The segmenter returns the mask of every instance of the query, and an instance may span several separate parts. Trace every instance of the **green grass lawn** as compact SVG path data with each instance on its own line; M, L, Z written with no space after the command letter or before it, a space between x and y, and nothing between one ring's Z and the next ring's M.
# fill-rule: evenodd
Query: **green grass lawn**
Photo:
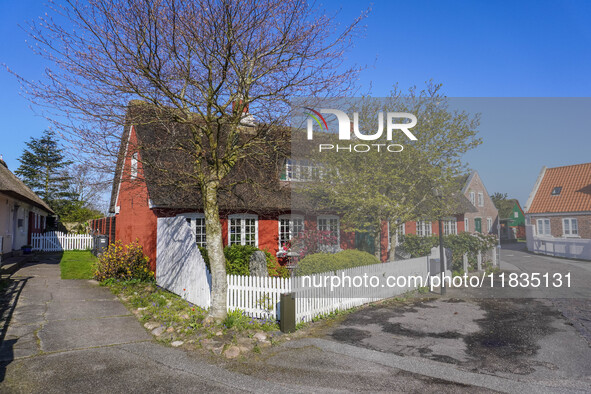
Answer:
M61 276L62 279L93 279L93 265L97 259L92 255L90 251L64 251L60 262Z

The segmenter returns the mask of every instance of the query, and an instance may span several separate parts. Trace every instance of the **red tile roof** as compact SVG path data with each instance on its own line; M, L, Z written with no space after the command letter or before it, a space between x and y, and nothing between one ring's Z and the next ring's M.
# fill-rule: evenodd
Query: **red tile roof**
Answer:
M544 174L537 191L529 208L528 213L576 212L585 211L591 211L591 163L581 164L547 169ZM563 187L559 195L552 195L552 191L557 187Z

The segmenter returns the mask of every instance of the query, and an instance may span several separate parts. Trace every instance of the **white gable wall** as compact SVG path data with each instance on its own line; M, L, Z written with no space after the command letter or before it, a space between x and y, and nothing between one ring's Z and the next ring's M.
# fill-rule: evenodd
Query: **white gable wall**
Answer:
M185 217L157 218L157 261L156 278L157 284L167 290L180 296L190 302L203 308L208 308L210 304L211 284L211 276L200 253L195 240L195 235Z

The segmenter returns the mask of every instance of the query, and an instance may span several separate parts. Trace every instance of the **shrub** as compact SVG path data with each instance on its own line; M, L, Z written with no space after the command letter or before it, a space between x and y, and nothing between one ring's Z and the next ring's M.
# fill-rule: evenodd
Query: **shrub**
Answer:
M224 248L224 253L226 261L226 273L236 275L250 275L249 266L250 256L256 251L261 250L251 245L232 245ZM270 276L289 277L289 271L284 267L279 265L276 257L266 250L262 250L266 257L267 267ZM211 272L209 256L206 248L199 247L200 252L209 271Z
M337 270L381 263L373 254L357 250L345 250L335 254L319 253L309 255L299 261L296 272L298 276L316 274L316 273L333 272Z
M148 267L149 258L143 252L143 248L137 241L124 246L120 240L110 244L107 250L101 254L97 263L94 275L95 279L101 281L109 279L132 280L132 279L147 280L153 280L154 274Z
M429 255L433 247L438 246L439 242L437 237L433 236L428 237L424 237L412 234L407 234L402 237L401 243L399 247L402 251L409 254L411 258L419 257Z

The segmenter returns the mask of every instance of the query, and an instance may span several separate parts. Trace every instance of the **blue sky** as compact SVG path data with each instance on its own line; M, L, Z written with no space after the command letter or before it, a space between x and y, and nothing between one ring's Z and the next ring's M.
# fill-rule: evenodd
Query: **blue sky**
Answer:
M471 167L478 170L490 192L505 192L524 203L541 167L590 162L591 128L587 115L591 106L591 99L500 100L483 99L493 97L591 97L591 2L580 1L374 1L370 15L366 20L367 30L347 57L347 61L368 66L359 81L361 88L375 96L386 96L395 82L403 89L413 85L421 87L429 78L444 85L444 92L450 97L481 97L456 101L473 111L483 113L480 135L485 143L465 157ZM0 152L11 169L18 167L17 159L30 137L39 137L48 125L47 121L33 114L27 101L19 95L19 86L13 76L0 69L0 114L3 120L0 143ZM43 74L44 66L25 44L26 33L17 27L45 12L42 1L20 0L0 0L0 61L32 80ZM342 8L339 17L345 23L371 4L360 1L345 3L333 0L322 2L327 11Z

